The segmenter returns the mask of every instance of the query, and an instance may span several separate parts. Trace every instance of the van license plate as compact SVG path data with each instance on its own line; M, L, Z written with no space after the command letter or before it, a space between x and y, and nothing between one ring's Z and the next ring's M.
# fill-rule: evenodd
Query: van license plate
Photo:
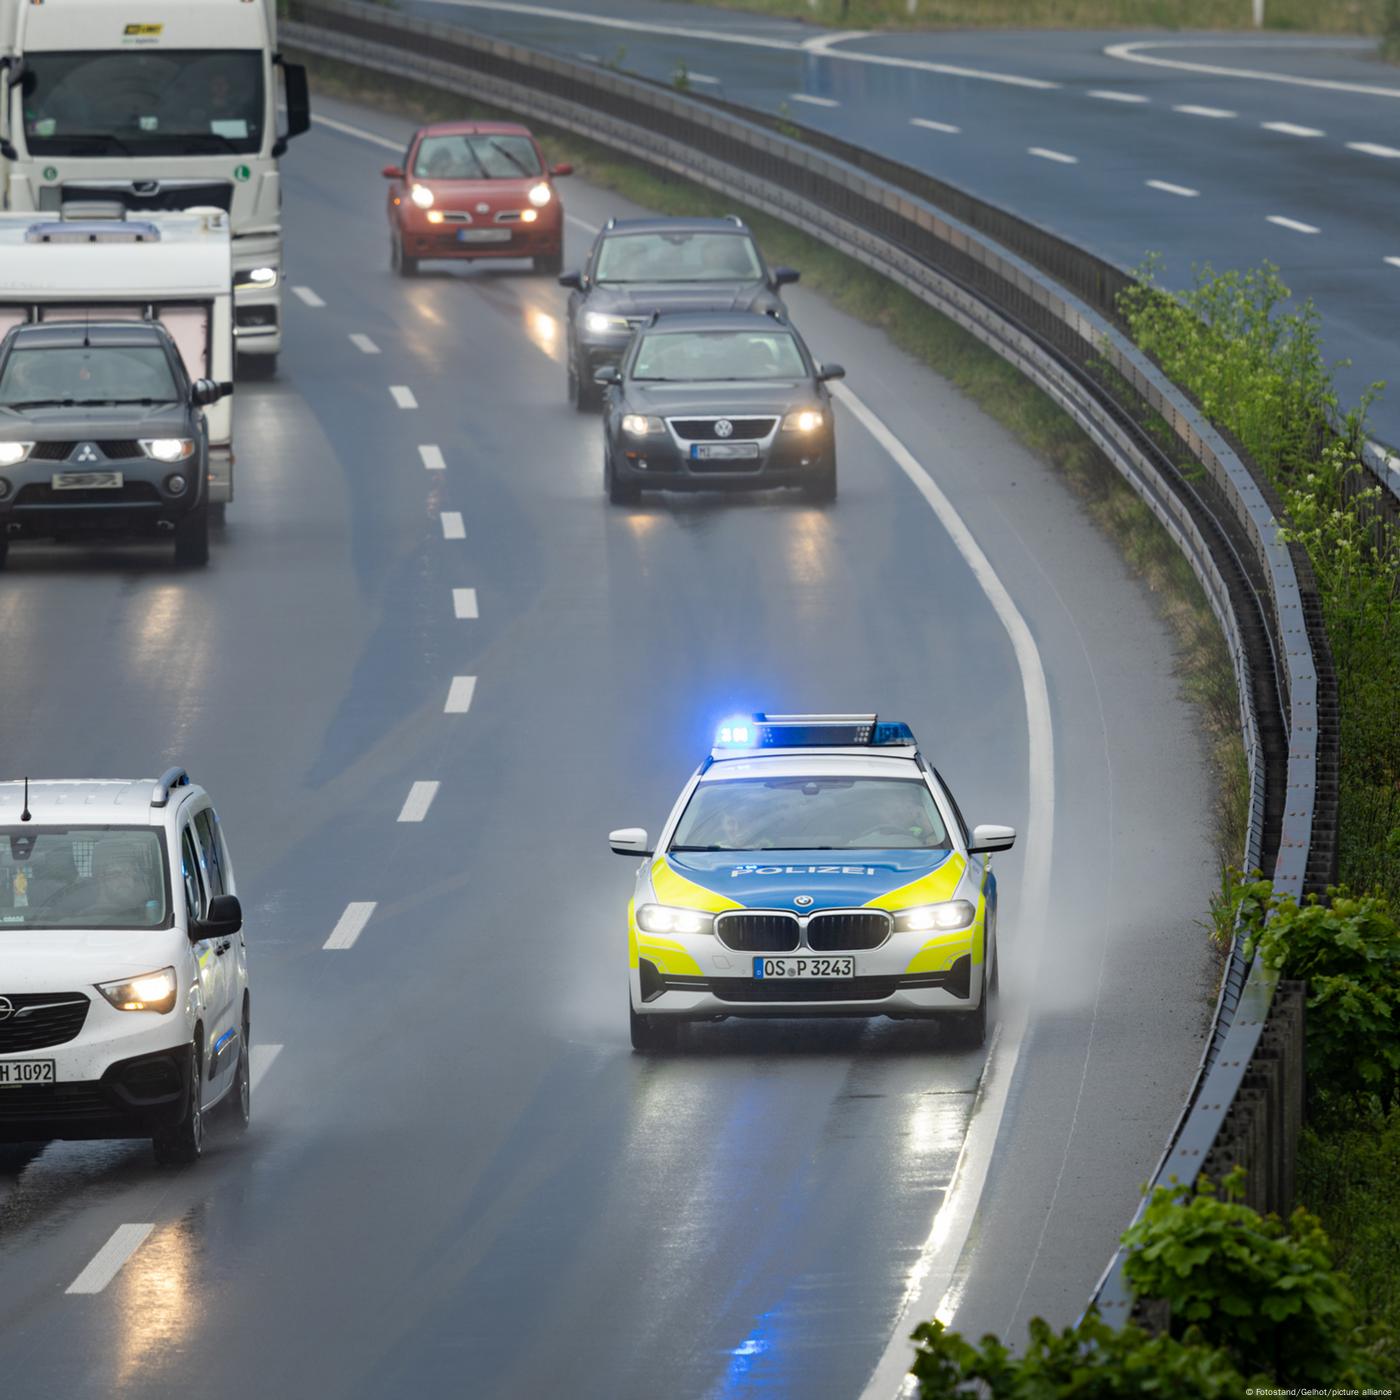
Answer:
M121 489L125 483L122 472L95 472L55 473L51 478L52 490Z
M753 962L754 979L765 980L837 980L850 979L855 976L854 960L851 956L835 957L754 957Z
M0 1088L26 1085L56 1083L55 1060L0 1060Z

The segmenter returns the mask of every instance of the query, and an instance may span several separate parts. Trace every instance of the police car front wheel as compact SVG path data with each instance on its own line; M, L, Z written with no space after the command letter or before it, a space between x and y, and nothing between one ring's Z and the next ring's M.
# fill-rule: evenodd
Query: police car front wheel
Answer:
M629 1020L631 1043L633 1049L640 1052L661 1051L675 1048L678 1041L679 1024L673 1019L638 1013L629 1005Z

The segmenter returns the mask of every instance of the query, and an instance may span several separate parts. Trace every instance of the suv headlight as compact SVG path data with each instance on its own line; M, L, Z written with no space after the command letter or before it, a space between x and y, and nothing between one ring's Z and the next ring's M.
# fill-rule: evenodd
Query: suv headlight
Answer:
M664 432L664 427L661 418L628 413L623 416L621 424L623 431L629 434L638 436Z
M169 463L185 460L194 454L195 442L191 439L154 439L140 441L140 446L147 456L159 461Z
M11 466L16 465L26 460L35 443L31 442L0 442L0 466Z
M552 198L552 190L548 184L542 182L530 188L528 195L531 204L539 208L546 206Z
M607 314L596 312L588 312L585 317L585 329L596 334L611 332L625 332L631 329L625 316Z
M961 899L906 909L895 914L895 932L948 932L960 930L970 926L975 920L976 908L970 901Z
M256 268L235 270L233 280L235 291L254 289L265 290L276 286L278 279L278 269L268 266L261 266Z
M636 922L639 929L645 932L659 934L697 934L714 933L714 916L700 911L654 904L644 904L636 910Z
M434 203L434 195L431 189L420 184L416 184L411 188L410 197L414 205L421 209L429 209Z
M823 426L824 418L822 411L814 409L804 409L790 412L784 416L782 430L806 433L814 432Z
M167 967L158 971L125 980L103 984L96 984L96 988L114 1008L124 1011L149 1011L164 1014L174 1007L178 985L174 967Z

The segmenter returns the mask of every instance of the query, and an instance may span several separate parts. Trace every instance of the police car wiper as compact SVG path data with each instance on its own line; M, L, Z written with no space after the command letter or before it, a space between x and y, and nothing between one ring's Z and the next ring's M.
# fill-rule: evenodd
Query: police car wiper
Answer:
M703 852L741 851L749 848L714 845L672 845L669 850L679 852L705 853Z

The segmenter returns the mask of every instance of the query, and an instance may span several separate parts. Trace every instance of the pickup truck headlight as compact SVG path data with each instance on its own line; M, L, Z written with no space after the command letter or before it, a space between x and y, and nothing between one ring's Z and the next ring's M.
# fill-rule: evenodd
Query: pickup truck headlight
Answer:
M628 332L630 328L626 317L596 312L588 312L585 317L585 327L587 331L596 334L601 334L611 332Z
M968 900L954 900L945 902L906 909L895 914L895 932L951 932L969 927L975 921L976 907Z
M163 1014L173 1009L178 988L176 973L172 966L127 980L95 985L112 1006L121 1011L149 1011Z
M187 459L194 454L195 442L191 439L155 439L140 441L140 446L147 456L162 462L175 462Z
M665 431L662 420L658 417L635 414L625 414L622 419L622 430L630 435L639 436Z
M0 442L0 466L12 466L20 463L27 459L34 445L32 442Z
M645 932L659 934L705 934L714 932L714 915L690 909L652 904L642 904L636 911L636 922L639 929Z
M818 409L804 409L790 412L784 416L782 427L783 431L809 433L816 431L823 425L825 415Z

